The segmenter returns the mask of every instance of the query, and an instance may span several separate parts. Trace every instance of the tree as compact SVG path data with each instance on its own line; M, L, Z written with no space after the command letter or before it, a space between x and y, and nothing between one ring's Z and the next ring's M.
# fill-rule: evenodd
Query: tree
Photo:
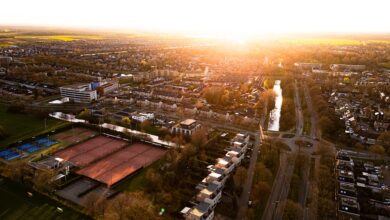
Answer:
M8 134L4 128L4 127L0 125L0 140L5 139L8 135Z
M33 180L33 184L35 189L39 191L46 192L52 192L52 191L54 188L53 177L55 176L55 172L51 171L44 171L38 170L34 172L36 173L35 174L32 180Z
M302 217L303 213L303 209L300 204L296 203L291 200L287 200L286 203L284 212L283 219L290 220L294 220L299 219Z
M333 120L331 120L326 116L321 116L320 121L319 119L319 123L323 132L329 135L329 134L333 133L334 129L334 125L332 121Z
M266 106L268 107L268 111L272 110L275 106L275 99L276 95L275 91L272 90L272 89L268 89L262 93L261 94L261 99L265 101L267 103Z
M192 145L198 149L204 148L204 147L207 142L207 134L206 129L202 128L203 129L199 129L194 132L191 137L191 141Z
M328 155L333 155L334 153L331 147L324 144L320 144L317 149L316 154L323 156Z
M152 170L148 170L146 174L146 178L147 182L148 190L152 192L157 192L161 190L162 186L162 178L161 174L156 172L157 171Z
M273 174L270 169L269 169L262 163L260 163L256 165L255 173L256 177L257 180L271 184L273 180Z
M358 141L355 145L355 148L358 150L364 150L365 146L359 142Z
M378 139L377 137L378 144L380 144L385 148L388 153L390 153L390 131L386 131L379 135Z
M265 198L269 198L265 195L268 195L271 191L271 187L269 183L264 181L259 181L261 182L256 183L253 188L252 195L254 201L259 200L260 203L265 204L265 202L268 200Z
M235 187L238 189L241 189L243 186L246 180L247 176L247 170L243 167L238 167L233 177Z
M88 120L91 116L91 114L89 110L87 109L85 109L79 113L78 116L80 119Z
M91 193L86 197L85 202L85 206L88 213L90 215L97 218L103 216L107 208L107 202L105 198L103 196L96 193Z
M145 120L145 121L141 123L140 128L141 126L141 131L145 132L146 133L157 135L158 133L158 129L154 126L152 124L149 120Z
M107 209L104 214L104 219L121 219L136 220L140 219L151 220L156 219L157 214L158 214L156 209L152 203L149 199L144 193L140 192L124 192L114 198L109 204Z
M385 152L385 150L383 146L376 144L374 145L373 145L369 147L369 151L375 154L383 155Z
M129 117L123 117L122 119L122 123L127 126L129 126L131 123L131 121Z
M330 168L324 165L320 165L320 167L318 173L318 187L320 191L320 196L323 197L331 198L334 194L335 183L334 178L331 171L330 172Z
M2 175L11 179L18 182L22 182L24 181L24 177L26 173L25 166L26 166L25 162L21 161L14 161L14 162L6 164L2 171Z
M333 200L327 198L321 197L319 197L318 200L318 215L320 218L321 219L335 219L335 205Z

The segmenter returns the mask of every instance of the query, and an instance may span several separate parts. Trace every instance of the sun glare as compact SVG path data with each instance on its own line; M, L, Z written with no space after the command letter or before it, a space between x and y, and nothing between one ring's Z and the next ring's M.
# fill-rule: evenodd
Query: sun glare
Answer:
M361 30L368 32L389 32L390 27L385 21L390 21L390 14L386 11L390 6L390 2L386 0L376 0L374 4L367 4L368 0L347 0L343 1L333 0L300 0L290 1L276 0L272 1L257 0L229 0L225 1L219 0L208 1L204 0L164 0L124 1L116 0L78 1L74 0L60 1L39 0L35 1L19 0L2 2L2 8L18 8L18 13L14 13L14 10L5 10L0 13L0 24L46 25L53 26L81 27L128 30L128 31L143 30L157 32L175 32L196 35L206 35L220 38L237 39L241 42L243 38L271 33L281 33L292 32L296 33L341 32L357 32Z

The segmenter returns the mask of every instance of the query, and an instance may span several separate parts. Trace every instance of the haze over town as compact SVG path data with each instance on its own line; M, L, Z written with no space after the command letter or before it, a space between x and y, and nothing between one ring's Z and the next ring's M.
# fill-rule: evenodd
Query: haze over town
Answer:
M390 219L390 85L390 5L386 0L326 1L293 0L259 1L152 0L138 1L82 1L14 0L1 3L0 22L0 219L56 219L60 220L89 219L130 220L135 219L238 220Z

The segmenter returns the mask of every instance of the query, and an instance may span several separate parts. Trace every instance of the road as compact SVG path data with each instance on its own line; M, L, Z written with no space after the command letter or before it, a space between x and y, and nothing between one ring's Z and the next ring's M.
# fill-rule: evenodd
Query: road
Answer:
M299 92L297 84L297 82L295 79L294 88L294 98L296 117L296 136L301 136L303 132L304 119L302 111L300 98L299 96Z
M318 136L317 119L315 114L311 114L311 118L312 128L309 136L303 136L303 130L304 120L297 82L295 80L294 87L294 100L296 116L296 125L295 136L291 138L281 138L283 134L289 133L287 132L280 132L280 140L289 146L292 152L281 154L281 159L279 169L276 175L272 188L271 193L262 217L263 220L276 219L282 219L283 217L285 200L287 200L289 191L291 178L294 170L295 162L295 156L298 152L303 153L310 158L312 153L315 151L319 142L314 140ZM309 183L310 164L308 162L304 167L300 191L298 197L298 202L304 207L306 207L306 202L310 184ZM309 112L312 113L313 109L310 96L306 87L305 89L305 99L307 103ZM309 148L305 147L300 148L294 143L298 140L302 140L313 144L313 146ZM304 220L306 216L307 209L304 208L305 213ZM285 154L291 154L286 157Z
M294 165L295 157L291 153L287 152L282 152L280 155L280 163L278 171L275 178L274 184L273 184L270 196L262 217L263 220L276 219L281 219L283 214L284 206L284 200L285 202L289 192L289 187L294 167L295 166L289 166L290 164Z
M258 154L259 149L260 145L260 133L258 132L255 136L255 144L250 158L250 162L247 175L247 179L244 185L242 194L239 199L238 204L239 209L238 212L236 219L238 220L245 219L246 214L250 195L250 191L252 187L253 180Z
M244 185L241 197L239 198L238 205L239 209L237 213L236 219L241 220L246 218L247 209L250 196L250 191L252 187L254 174L257 160L260 147L263 136L263 129L265 121L265 117L267 117L267 105L260 120L259 129L255 134L251 134L255 136L255 142L251 157L250 158L250 162L247 175L247 178Z
M308 112L310 112L311 118L311 126L310 137L313 139L317 138L319 136L317 127L317 118L318 120L317 114L313 107L310 94L308 90L307 84L305 82L304 87L304 95L306 100Z

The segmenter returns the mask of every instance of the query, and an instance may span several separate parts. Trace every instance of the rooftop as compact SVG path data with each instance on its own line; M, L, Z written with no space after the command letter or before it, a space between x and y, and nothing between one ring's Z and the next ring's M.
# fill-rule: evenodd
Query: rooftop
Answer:
M89 84L85 83L77 83L79 84L75 84L63 86L60 88L71 89L82 91L85 91L90 90Z
M195 216L201 217L206 213L207 213L210 207L210 204L205 202L200 202L200 203L196 205L192 211L192 214L197 215Z
M179 124L188 126L194 124L192 123L196 123L196 120L192 119L187 119L183 121Z

